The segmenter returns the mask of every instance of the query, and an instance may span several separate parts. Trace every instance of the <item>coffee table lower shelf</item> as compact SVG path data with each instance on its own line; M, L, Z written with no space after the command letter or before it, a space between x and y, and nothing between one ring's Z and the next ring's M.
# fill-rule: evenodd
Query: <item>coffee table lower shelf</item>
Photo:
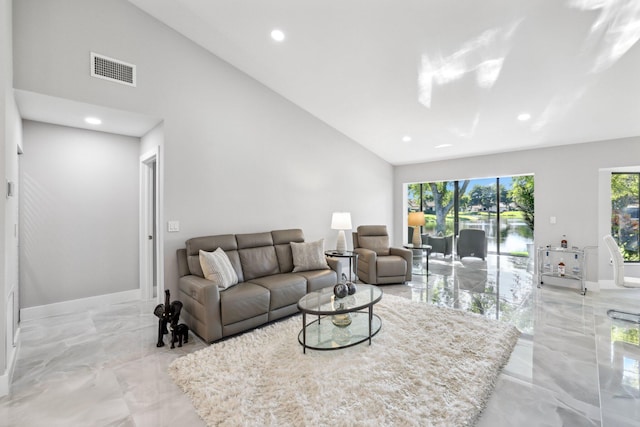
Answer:
M346 327L341 327L335 326L332 322L332 315L328 315L318 316L318 319L304 326L299 334L298 339L304 349L308 348L316 350L334 350L353 346L369 340L380 331L382 322L379 316L372 313L371 324L371 329L369 329L369 311L363 312L350 312L352 323ZM303 324L307 322L303 312Z

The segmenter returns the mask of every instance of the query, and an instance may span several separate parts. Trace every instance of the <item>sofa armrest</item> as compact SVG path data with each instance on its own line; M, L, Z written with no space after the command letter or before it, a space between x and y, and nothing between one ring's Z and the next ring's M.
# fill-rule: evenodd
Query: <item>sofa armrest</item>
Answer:
M365 282L372 283L377 283L377 267L376 263L377 259L377 255L375 251L363 248L355 248L354 251L359 255L358 260L358 266L357 277L362 278Z
M327 264L328 264L330 268L336 272L337 276L337 282L341 281L342 273L342 264L338 258L330 257L326 257Z
M220 309L220 291L217 285L210 281L194 275L188 275L180 278L178 284L180 295L179 299L183 304L183 316L190 328L207 342L215 341L222 338L222 329Z
M409 249L394 247L390 247L390 254L402 257L406 260L407 269L405 277L405 281L412 281L412 260L413 254L411 250Z

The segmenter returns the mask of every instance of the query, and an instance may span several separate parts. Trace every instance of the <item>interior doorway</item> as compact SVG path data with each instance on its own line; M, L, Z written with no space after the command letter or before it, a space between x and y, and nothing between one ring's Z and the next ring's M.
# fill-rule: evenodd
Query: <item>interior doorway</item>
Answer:
M160 300L159 295L164 294L164 289L162 277L162 259L160 251L162 247L162 237L159 231L160 197L159 172L159 148L157 147L141 156L140 165L140 185L141 193L140 200L141 204L140 215L140 281L142 298L146 300L156 299Z

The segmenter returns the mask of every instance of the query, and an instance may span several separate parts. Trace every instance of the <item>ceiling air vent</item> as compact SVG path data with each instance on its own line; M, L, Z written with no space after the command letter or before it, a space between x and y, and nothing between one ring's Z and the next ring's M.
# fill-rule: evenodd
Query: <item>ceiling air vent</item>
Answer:
M91 52L91 76L131 86L136 86L136 66L131 64Z

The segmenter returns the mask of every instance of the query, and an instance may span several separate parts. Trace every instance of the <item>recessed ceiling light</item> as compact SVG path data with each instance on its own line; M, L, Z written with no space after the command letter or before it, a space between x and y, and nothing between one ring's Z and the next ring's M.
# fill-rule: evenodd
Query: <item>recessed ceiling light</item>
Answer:
M101 119L94 117L87 117L84 119L86 123L94 125L99 125L102 123Z
M518 115L517 118L520 121L527 121L531 119L531 114L527 113L522 113Z
M274 29L273 31L272 29L271 35L272 39L276 41L281 42L285 39L285 35L284 32L278 29Z
M445 144L441 144L434 147L437 149L438 149L450 147L452 146L452 144L446 143Z
M412 140L411 136L407 135L406 135L402 137L402 141L405 142L410 142Z

